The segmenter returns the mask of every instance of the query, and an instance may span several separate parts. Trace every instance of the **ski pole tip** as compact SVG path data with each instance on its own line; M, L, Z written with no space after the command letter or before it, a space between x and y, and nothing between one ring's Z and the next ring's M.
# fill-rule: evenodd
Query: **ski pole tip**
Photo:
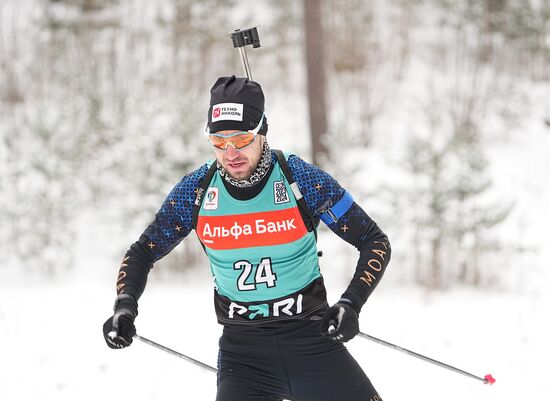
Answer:
M491 385L495 383L496 381L491 374L488 374L484 376L484 383L487 384Z

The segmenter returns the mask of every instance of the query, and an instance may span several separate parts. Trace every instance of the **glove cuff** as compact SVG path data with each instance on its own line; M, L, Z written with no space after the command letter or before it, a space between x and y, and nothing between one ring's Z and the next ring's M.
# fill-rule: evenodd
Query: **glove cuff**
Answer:
M360 308L357 308L353 301L347 298L343 297L338 301L338 303L347 305L351 307L356 313L358 316L360 312Z
M128 294L122 294L117 296L114 304L114 308L115 313L122 312L124 309L124 314L128 314L129 311L132 314L134 318L138 315L138 304L134 297Z

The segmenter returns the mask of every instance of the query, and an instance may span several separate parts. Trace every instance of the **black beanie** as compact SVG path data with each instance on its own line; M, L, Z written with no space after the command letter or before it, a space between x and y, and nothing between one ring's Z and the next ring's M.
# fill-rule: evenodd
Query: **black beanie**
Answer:
M211 95L208 117L208 127L210 132L216 132L224 130L253 130L259 124L264 112L264 97L261 86L257 82L241 77L235 77L234 75L229 77L220 77L213 86L210 91ZM258 133L264 135L267 133L268 126L266 117L264 116L262 126Z

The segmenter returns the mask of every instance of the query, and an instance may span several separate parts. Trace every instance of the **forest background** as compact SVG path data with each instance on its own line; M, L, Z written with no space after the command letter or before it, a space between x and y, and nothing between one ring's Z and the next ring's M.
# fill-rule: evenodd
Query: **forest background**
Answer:
M379 312L373 304L372 320L392 310L400 316L410 305L410 314L427 322L416 339L440 336L455 352L468 327L502 336L501 320L491 321L490 306L510 319L519 357L503 365L520 369L533 364L519 354L548 355L548 347L538 341L547 330L538 326L539 314L550 306L548 295L550 254L546 239L550 225L548 172L550 167L550 0L239 1L131 0L1 0L0 13L0 250L5 257L0 265L0 329L17 344L30 336L27 319L40 304L60 319L58 307L76 313L84 293L88 312L107 317L112 303L117 270L123 254L153 218L165 196L182 176L214 156L203 134L211 86L219 75L242 75L239 57L227 35L235 29L258 25L262 47L248 50L253 76L264 88L271 146L293 152L331 173L384 229L393 245L392 261L380 289ZM176 284L183 293L197 287L211 292L208 264L196 239L190 237L160 262L151 275L151 285L167 289ZM358 257L354 249L341 241L332 241L331 233L321 225L318 241L325 254L321 261L333 301L349 280ZM445 334L435 321L446 313L433 311L443 304L458 326ZM15 386L0 386L0 399L14 399ZM387 331L407 340L406 329L392 322ZM49 356L41 357L37 370L48 366ZM461 305L486 316L464 314ZM397 293L404 304L390 306Z

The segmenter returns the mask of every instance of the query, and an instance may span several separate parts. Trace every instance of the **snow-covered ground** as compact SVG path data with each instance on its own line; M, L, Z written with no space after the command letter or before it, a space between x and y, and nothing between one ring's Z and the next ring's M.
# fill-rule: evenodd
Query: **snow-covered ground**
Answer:
M548 169L548 139L543 129L528 130L533 138L514 147L513 155L503 148L492 153L498 191L507 199L516 194L516 211L505 227L513 239L521 222L525 228L525 242L536 250L526 256L520 266L503 266L503 283L515 282L501 291L464 289L427 293L422 290L402 286L403 266L398 260L407 252L392 229L384 227L393 243L394 257L385 277L361 313L361 329L367 333L482 376L491 372L497 380L495 385L489 386L360 338L355 339L347 345L385 400L457 401L462 400L505 401L550 399L550 385L546 378L550 349L550 330L547 325L549 305L547 263L549 259L545 236L550 216L547 212L548 186L540 179ZM105 345L102 335L102 324L111 312L117 266L126 246L137 238L140 232L105 232L113 228L99 220L93 214L79 223L84 232L75 245L76 266L52 279L36 278L23 265L14 271L4 267L0 284L0 401L62 400L215 400L216 375L138 341L126 350L111 350ZM152 271L146 292L141 299L137 326L139 334L212 365L216 363L217 343L221 330L214 317L210 273L206 265L174 278ZM356 254L343 257L330 233L320 231L319 243L325 254L321 261L331 303L338 299L349 277ZM273 135L274 148L289 143ZM507 183L510 178L518 190L514 192ZM299 153L304 143L292 143Z
M509 128L497 124L488 133L487 152L496 196L506 204L513 201L514 209L497 234L509 245L530 250L522 255L513 254L501 270L502 291L461 289L429 293L402 285L408 244L399 242L398 228L380 224L389 235L395 252L386 276L361 313L361 329L372 335L482 376L491 372L498 382L489 386L357 337L348 346L386 401L477 400L489 401L550 400L550 383L546 380L550 348L550 330L548 326L550 248L547 244L550 192L547 176L550 169L550 134L543 122L550 117L549 83L527 83L518 90L523 103L513 104L520 124ZM126 246L138 238L139 231L109 232L114 227L101 221L102 213L94 211L73 225L83 228L75 242L76 263L70 271L60 271L55 278L36 277L28 266L0 266L0 401L127 400L215 400L216 375L138 341L126 350L111 350L103 343L102 325L112 311L117 266ZM217 361L217 343L221 330L215 319L210 275L207 266L173 278L153 272L140 305L137 327L139 334L214 366ZM422 120L417 111L423 101L433 69L423 63L422 52L414 53L403 82L380 117L380 132L370 153L350 153L330 171L355 194L366 181L371 191L376 189L380 177L397 183L404 178L398 174L400 147ZM303 97L272 90L266 100L270 121L270 145L307 156L307 107ZM343 256L321 232L322 265L331 303L339 297L349 277L356 255ZM10 1L13 6L1 8L4 33L15 23L14 32L23 32L37 23L18 15L30 14L35 2ZM359 159L370 176L340 174L338 170L353 172ZM250 12L260 24L269 19L259 5ZM378 221L377 199L369 199L366 208ZM259 81L268 82L270 71L257 68ZM300 63L295 65L298 84L304 86ZM429 37L440 38L433 27L426 31ZM53 258L61 258L65 254L52 247ZM121 199L117 207L126 208L131 199ZM132 222L141 228L148 222ZM158 193L158 205L165 194ZM240 26L237 17L231 23ZM23 56L34 57L33 51Z
M538 400L549 399L550 385L546 379L550 332L547 322L550 298L545 291L518 294L465 290L427 294L418 290L392 286L390 281L381 284L361 314L361 329L370 334L482 376L490 372L497 380L495 385L489 386L360 338L351 341L348 347L367 373L385 400ZM104 343L101 326L110 313L114 292L112 277L98 277L92 264L87 267L90 272L62 281L11 284L5 281L0 285L0 401L32 400L113 400L120 399L143 400L215 400L216 379L214 374L138 341L126 350L110 350ZM137 328L142 335L214 366L221 327L215 322L209 273L205 270L188 273L176 281L167 282L156 278L154 272L141 300ZM335 269L326 269L330 301L338 297L343 287Z

